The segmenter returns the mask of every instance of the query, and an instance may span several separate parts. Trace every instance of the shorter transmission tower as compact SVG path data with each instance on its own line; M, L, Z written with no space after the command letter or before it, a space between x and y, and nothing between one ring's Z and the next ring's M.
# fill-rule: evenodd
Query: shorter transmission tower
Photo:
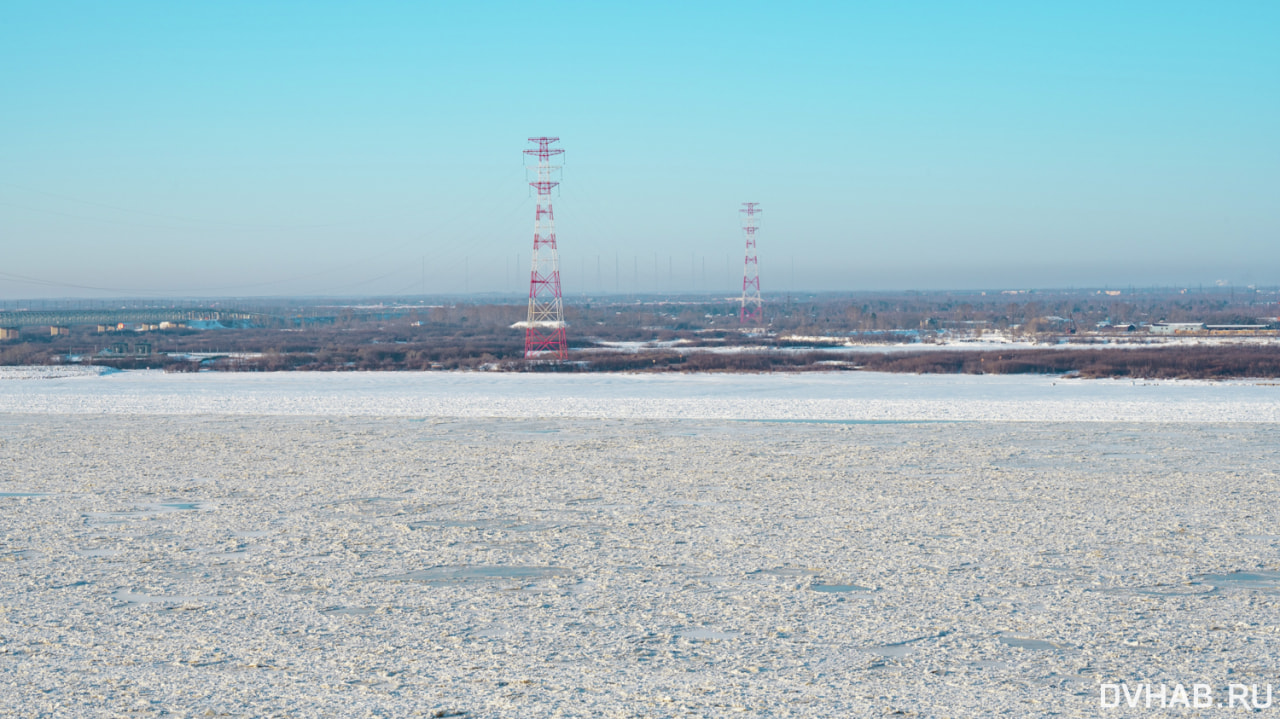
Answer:
M551 158L564 153L563 149L549 146L559 140L554 137L532 137L528 141L537 144L537 148L524 150L525 155L537 159L537 181L529 183L537 192L528 312L525 328L525 359L541 358L567 360L568 350L563 313L559 266L551 192L559 183L551 178L561 167L551 164Z
M744 202L743 217L743 229L745 237L745 253L743 286L740 311L740 324L761 324L763 302L760 290L758 259L756 253L756 233L757 229L756 218L761 212L758 202Z

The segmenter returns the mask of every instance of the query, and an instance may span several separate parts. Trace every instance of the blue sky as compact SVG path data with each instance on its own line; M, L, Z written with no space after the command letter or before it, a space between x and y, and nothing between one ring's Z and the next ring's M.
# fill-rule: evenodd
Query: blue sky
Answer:
M299 3L43 2L8 1L0 27L0 227L8 256L0 273L0 296L364 294L429 291L524 290L533 213L521 152L529 135L558 135L566 151L563 184L556 205L565 292L727 290L740 284L742 240L736 211L742 201L761 201L765 213L759 235L762 285L768 291L1206 284L1280 284L1280 4L1272 2L872 3Z

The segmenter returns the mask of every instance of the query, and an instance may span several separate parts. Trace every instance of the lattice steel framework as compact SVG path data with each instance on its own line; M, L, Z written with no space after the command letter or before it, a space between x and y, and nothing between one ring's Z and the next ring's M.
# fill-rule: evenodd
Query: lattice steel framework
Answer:
M563 310L558 257L551 192L560 183L552 179L561 167L550 163L553 157L563 154L563 149L550 147L560 139L553 137L531 137L528 142L537 143L537 148L523 150L526 156L536 159L537 180L529 183L537 192L528 312L525 330L525 359L567 359L568 351Z
M741 211L743 215L743 229L745 237L745 254L743 287L740 311L740 324L757 324L761 323L763 301L761 295L758 262L756 247L757 216L761 213L760 203L745 202Z

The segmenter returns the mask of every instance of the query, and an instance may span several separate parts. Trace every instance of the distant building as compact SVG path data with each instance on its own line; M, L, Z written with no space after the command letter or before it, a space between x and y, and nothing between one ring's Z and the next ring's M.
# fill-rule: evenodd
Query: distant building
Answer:
M1218 324L1157 322L1150 325L1151 334L1172 335L1198 334L1205 335L1273 335L1278 332L1268 324Z
M1187 323L1157 322L1150 325L1149 329L1152 334L1169 335L1194 333L1203 332L1206 326L1202 323Z
M1112 323L1109 319L1096 323L1096 328L1100 330L1114 330L1119 331L1132 332L1137 329L1136 325L1129 323Z
M1221 325L1206 325L1205 328L1209 335L1273 335L1277 334L1275 330L1271 329L1270 325L1264 324L1225 324Z

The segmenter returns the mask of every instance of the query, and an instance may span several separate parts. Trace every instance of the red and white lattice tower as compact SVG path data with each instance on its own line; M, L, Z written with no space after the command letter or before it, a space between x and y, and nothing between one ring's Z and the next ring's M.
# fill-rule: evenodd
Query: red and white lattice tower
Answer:
M746 248L745 253L743 287L740 312L740 324L757 324L761 323L763 301L761 296L756 247L757 216L761 213L759 203L745 202L740 212L744 214L743 227Z
M539 358L563 360L567 359L568 351L563 310L558 257L551 192L559 183L551 178L561 167L550 163L552 158L563 153L563 149L550 147L560 139L553 137L532 137L528 141L537 144L537 148L524 150L525 155L537 159L537 180L529 183L537 192L528 312L525 328L525 359Z

